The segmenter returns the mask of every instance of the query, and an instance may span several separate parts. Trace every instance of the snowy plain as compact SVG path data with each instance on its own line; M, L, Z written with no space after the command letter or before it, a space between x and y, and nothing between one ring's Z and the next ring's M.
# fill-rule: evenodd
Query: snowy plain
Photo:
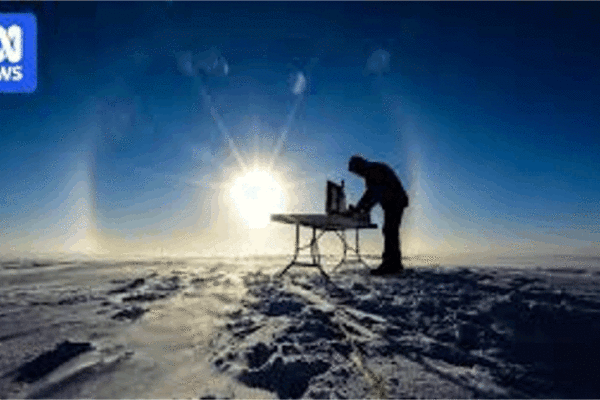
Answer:
M276 276L289 260L284 257L141 259L122 261L99 260L5 259L0 266L0 398L478 398L597 398L600 391L600 345L597 339L600 333L599 259L554 258L533 260L506 259L503 265L453 266L427 265L419 259L408 260L404 274L391 277L371 277L362 264L347 264L332 273L335 259L326 260L330 281L311 268L292 268L282 279ZM375 267L377 260L366 260Z

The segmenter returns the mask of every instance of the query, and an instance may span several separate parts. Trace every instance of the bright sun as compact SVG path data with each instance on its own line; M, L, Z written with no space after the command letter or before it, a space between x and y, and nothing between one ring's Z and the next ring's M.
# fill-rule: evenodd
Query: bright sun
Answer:
M238 210L250 228L263 228L268 225L270 218L270 214L274 213L281 212L283 208L283 193L280 186L271 174L263 170L255 169L236 179L231 189L231 196Z

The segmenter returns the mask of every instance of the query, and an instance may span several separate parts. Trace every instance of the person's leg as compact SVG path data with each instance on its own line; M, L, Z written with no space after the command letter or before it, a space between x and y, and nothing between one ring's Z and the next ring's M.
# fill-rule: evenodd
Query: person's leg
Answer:
M374 275L381 275L394 274L402 271L403 267L402 268L399 240L399 227L403 209L397 209L386 207L384 210L384 224L383 228L384 242L384 251L382 255L383 262L379 267L370 273Z
M398 259L401 264L402 260L401 253L400 231L401 222L404 210L404 206L403 208L401 208L398 215L396 233L397 231L396 238L394 245L395 245L397 249Z
M382 257L385 261L390 261L396 263L400 262L401 258L399 239L399 229L403 210L391 209L386 209L384 212L384 223L382 232L384 237L384 251Z

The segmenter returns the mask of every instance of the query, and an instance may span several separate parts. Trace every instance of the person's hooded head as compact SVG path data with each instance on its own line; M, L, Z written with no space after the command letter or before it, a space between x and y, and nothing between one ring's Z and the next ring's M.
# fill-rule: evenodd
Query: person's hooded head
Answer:
M367 160L362 157L363 156L357 155L355 155L350 158L348 169L349 171L358 175L363 176L364 173Z

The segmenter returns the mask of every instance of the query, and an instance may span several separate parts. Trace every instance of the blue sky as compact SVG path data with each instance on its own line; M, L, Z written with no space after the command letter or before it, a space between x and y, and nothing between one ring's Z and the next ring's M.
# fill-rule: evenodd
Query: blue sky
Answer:
M95 3L48 2L36 7L39 35L38 91L29 95L0 95L1 147L0 250L3 254L25 252L89 252L95 254L195 254L282 253L291 252L293 228L279 224L252 228L230 189L242 171L223 128L247 165L273 163L272 175L282 188L283 199L274 212L323 213L325 180L345 180L350 203L359 200L363 183L346 171L348 158L355 153L393 165L412 199L402 224L402 248L405 255L463 256L561 254L598 255L600 247L599 165L600 51L597 23L600 7L597 3L536 2L474 3L253 2ZM201 52L216 47L229 64L229 75L202 80L184 75L178 70L176 52ZM364 75L368 57L380 47L390 54L389 73ZM291 93L289 75L303 70L309 86L301 96ZM364 233L364 248L373 253L381 251L381 231ZM24 6L2 4L3 11L24 11ZM210 113L211 104L223 123L220 129ZM375 208L372 218L381 225L381 211ZM200 94L203 86L211 97L210 104ZM279 140L281 152L273 154Z

